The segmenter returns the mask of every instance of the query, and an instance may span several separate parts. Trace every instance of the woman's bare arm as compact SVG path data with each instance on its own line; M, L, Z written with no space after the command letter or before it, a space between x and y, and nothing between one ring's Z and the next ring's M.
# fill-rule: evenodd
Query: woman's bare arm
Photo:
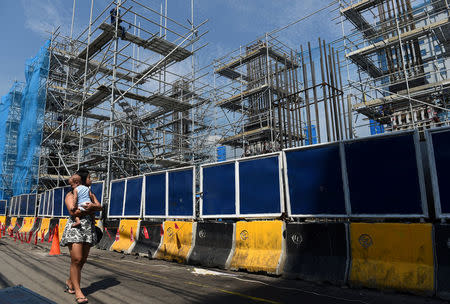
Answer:
M102 210L102 206L101 205L94 194L90 191L89 190L89 194L91 201L91 203L88 203L85 208L86 208L86 210L91 212L92 211L100 211Z
M68 210L70 215L73 216L82 216L86 214L88 214L84 211L82 211L77 208L77 205L75 199L74 201L74 197L73 193L69 192L66 196L65 199L65 203L66 207Z

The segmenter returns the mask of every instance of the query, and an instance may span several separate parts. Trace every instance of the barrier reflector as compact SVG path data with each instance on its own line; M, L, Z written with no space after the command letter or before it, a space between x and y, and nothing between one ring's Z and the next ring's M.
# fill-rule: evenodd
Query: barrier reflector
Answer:
M381 289L393 289L421 293L432 294L434 285L434 267L432 241L432 224L376 223L350 223L351 257L350 284L354 286L362 286Z
M230 268L234 270L244 269L253 272L263 271L268 273L279 274L279 270L282 257L283 229L283 221L254 221L253 222L239 221L236 223L235 236L235 251L230 264Z
M162 222L142 221L141 220L138 239L136 240L136 244L132 251L134 253L144 254L148 254L149 258L152 258L155 254L161 242L161 236L160 229Z
M21 233L28 234L29 232L32 228L34 224L34 217L25 217L23 220L22 226L19 230L18 232Z
M175 261L179 263L186 263L192 244L193 222L175 221L165 221L163 227L164 225L164 230L163 241L156 254L154 258L161 259L171 261ZM177 225L178 229L174 227Z
M37 229L38 239L38 240L42 240L42 236L44 235L44 241L45 239L45 235L48 233L50 224L50 218L42 218L41 222L41 226L40 227L38 231Z
M217 222L215 223L197 223L194 245L188 261L189 264L200 265L208 267L215 267L224 268L226 267L226 263L232 249L234 228L232 223L221 223Z
M115 235L120 223L120 219L111 219L109 220L105 220L103 224L103 235L97 246L99 249L108 250L112 247L111 246L115 240Z
M434 241L436 261L436 292L437 296L441 298L446 300L450 300L450 236L450 224L436 224L434 227L434 233L435 239Z
M67 223L68 219L64 218L62 219L60 219L59 222L58 227L58 231L59 241L61 241L64 230Z
M287 276L313 281L328 282L339 285L345 285L349 262L348 225L344 223L310 223L306 224L294 223L288 223L286 226L286 258L283 273Z
M112 251L116 251L121 252L130 253L134 244L134 240L131 239L131 233L134 233L133 239L137 238L136 237L136 231L138 231L139 220L129 220L121 219L119 226L119 234L120 236L118 240L115 240L110 249Z

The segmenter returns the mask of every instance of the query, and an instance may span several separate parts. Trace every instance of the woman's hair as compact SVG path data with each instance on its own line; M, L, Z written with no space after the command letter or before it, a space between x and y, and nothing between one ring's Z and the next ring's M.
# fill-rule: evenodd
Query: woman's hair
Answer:
M89 175L89 171L87 169L81 168L75 173L75 174L79 175L81 178L81 183L82 185L86 185L87 178Z

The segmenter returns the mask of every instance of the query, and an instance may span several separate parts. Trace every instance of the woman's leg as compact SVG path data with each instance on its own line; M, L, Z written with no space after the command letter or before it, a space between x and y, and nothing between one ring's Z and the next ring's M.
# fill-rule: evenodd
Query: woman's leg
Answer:
M77 298L84 297L84 294L82 292L80 288L81 270L83 258L83 244L81 243L74 243L70 245L69 246L71 258L70 275L70 281L72 282L73 288L75 292L75 295Z
M67 281L66 279L66 284L69 288L72 292L74 288L73 287L72 279L71 274L70 267L69 270L69 277ZM72 256L72 244L70 243L68 244L69 252L70 256Z
M90 251L91 245L87 243L83 243L82 251L82 255L81 268L79 269L83 269L82 268L86 262Z

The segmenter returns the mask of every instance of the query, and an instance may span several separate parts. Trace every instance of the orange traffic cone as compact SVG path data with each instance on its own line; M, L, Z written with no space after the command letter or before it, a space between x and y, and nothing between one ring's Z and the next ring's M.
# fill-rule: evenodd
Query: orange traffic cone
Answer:
M51 249L49 253L49 255L59 255L61 254L60 250L59 239L58 225L56 225L53 236Z

